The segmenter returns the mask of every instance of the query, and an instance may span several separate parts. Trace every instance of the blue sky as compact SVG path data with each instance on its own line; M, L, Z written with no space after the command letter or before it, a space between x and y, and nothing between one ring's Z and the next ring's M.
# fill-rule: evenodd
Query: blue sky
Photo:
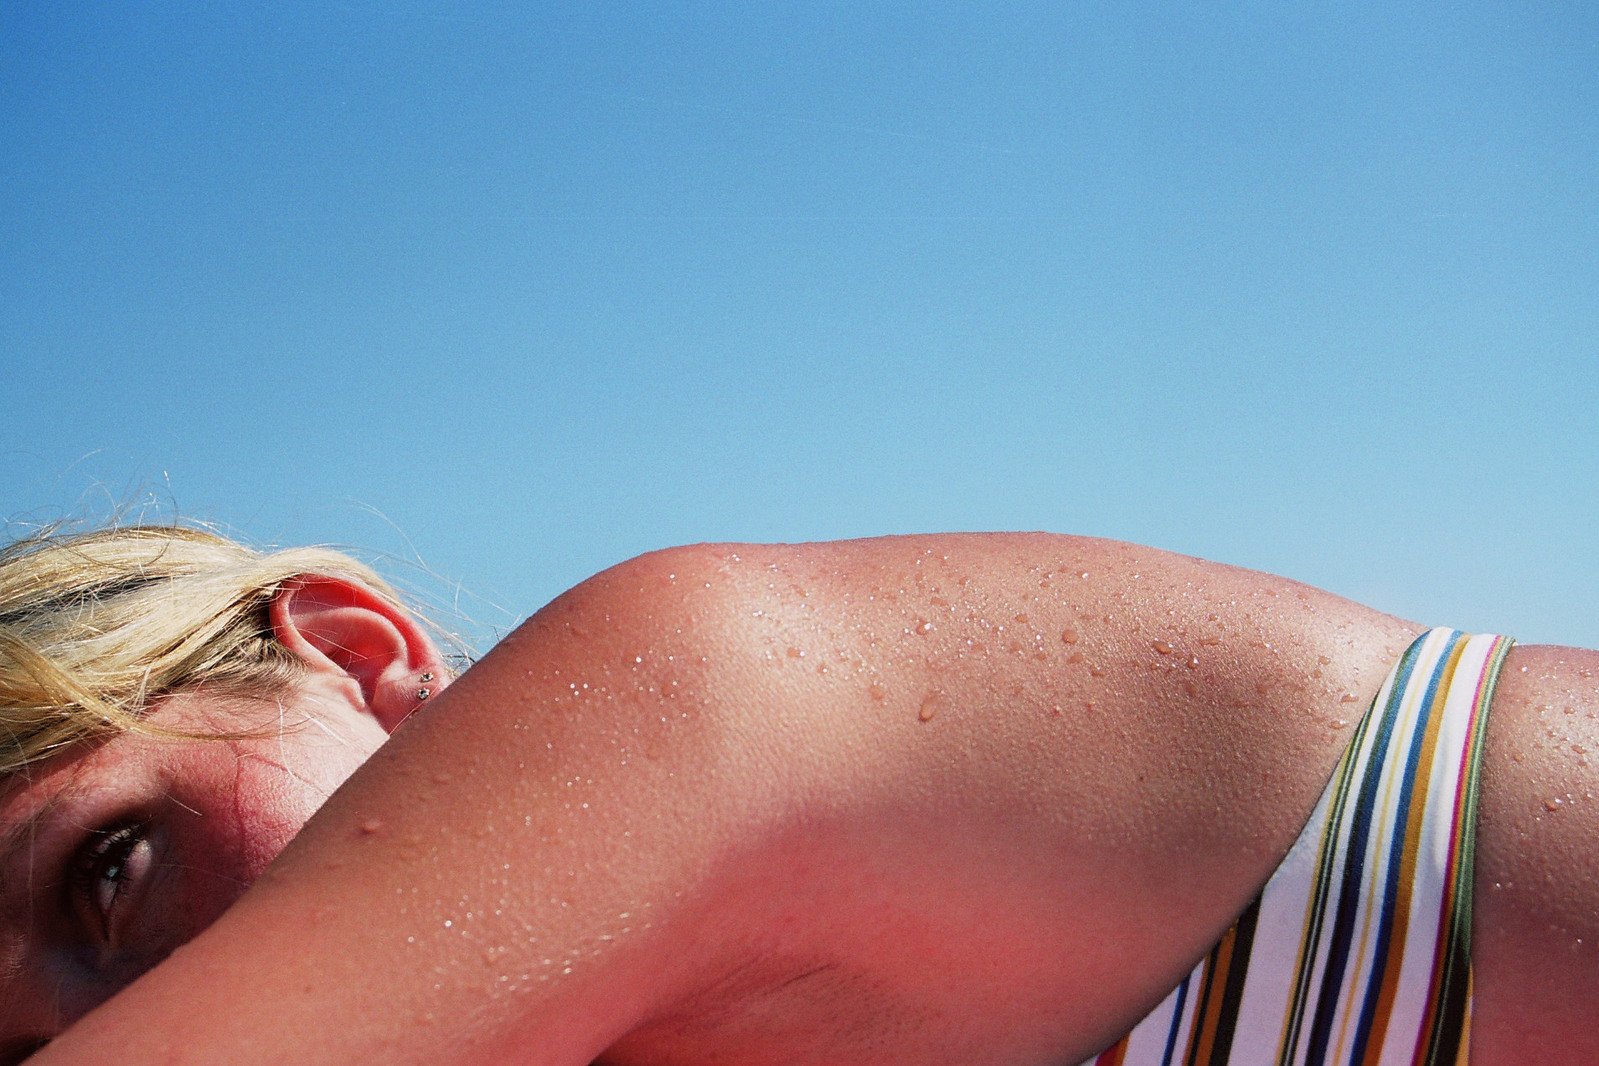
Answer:
M37 521L122 507L213 521L259 541L357 544L385 556L389 572L459 606L481 640L602 566L651 547L696 540L798 540L939 529L1046 529L1119 537L1287 574L1415 619L1599 647L1599 9L1579 4L809 4L771 12L755 5L15 4L0 9L0 372L9 411L0 435L0 509L17 531Z

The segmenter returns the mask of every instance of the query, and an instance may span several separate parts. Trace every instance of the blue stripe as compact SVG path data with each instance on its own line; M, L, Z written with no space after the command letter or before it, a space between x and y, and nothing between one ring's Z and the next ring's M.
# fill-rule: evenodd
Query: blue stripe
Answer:
M1338 828L1345 822L1344 813L1348 807L1355 766L1360 752L1368 747L1366 740L1372 725L1380 691L1362 715L1353 737L1328 788L1331 798L1330 807L1316 830L1320 840L1321 856L1313 875L1313 898L1308 927L1303 932L1287 1028L1280 1042L1279 1066L1293 1061L1304 1017L1323 926L1328 918L1328 900L1333 872L1337 868L1336 853ZM1392 686L1385 680L1385 686L1391 694Z
M1176 1047L1176 1043L1182 1019L1184 1007L1192 974L1189 974L1176 989L1176 1004L1164 1052L1161 1061L1161 1066L1171 1066Z
M1417 770L1420 758L1421 740L1431 719L1443 710L1437 704L1440 687L1456 647L1466 638L1454 631L1434 669L1424 697L1422 713L1418 717L1405 765L1405 787L1402 793L1389 852L1389 876L1384 887L1378 938L1375 947L1375 962L1373 974L1368 982L1357 1026L1352 1061L1361 1061L1368 1043L1384 972L1387 966L1400 880L1396 875L1401 862L1411 802L1417 790Z
M1385 761L1401 704L1426 635L1407 648L1396 671L1395 683L1380 721L1354 813L1345 870L1340 888L1327 964L1320 990L1308 1048L1308 1062L1324 1063L1341 985L1348 961L1363 880L1366 848L1371 829L1371 815L1376 802L1380 773L1371 773L1371 765Z

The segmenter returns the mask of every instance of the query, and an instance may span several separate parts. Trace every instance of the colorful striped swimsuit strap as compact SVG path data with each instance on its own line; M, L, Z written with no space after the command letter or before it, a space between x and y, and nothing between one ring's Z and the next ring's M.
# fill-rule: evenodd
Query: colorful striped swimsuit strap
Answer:
M1476 803L1488 705L1510 639L1433 628L1405 651L1363 718L1308 824L1261 894L1210 953L1152 1014L1092 1062L1098 1066L1203 1066L1226 1063L1313 1066L1440 1066L1466 1063L1471 1008L1470 929Z

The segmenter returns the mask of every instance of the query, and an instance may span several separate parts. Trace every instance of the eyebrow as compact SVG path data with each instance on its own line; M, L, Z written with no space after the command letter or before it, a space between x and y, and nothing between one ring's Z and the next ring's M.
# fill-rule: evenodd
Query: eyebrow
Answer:
M56 813L72 787L70 781L42 801L25 817L0 833L0 889L0 899L11 897L14 890L11 876L24 850L30 848L38 836L42 826ZM31 866L29 875L30 893L33 881Z
M23 878L12 876L19 873L20 854L37 836L42 824L58 806L58 795L51 795L25 818L6 829L0 836L0 921L5 922L6 935L0 937L0 989L6 989L22 970L25 951L13 935L17 929L9 924L16 920L29 921L28 915L37 902L34 868L30 865L24 886L17 884ZM21 1045L0 1045L0 1066L21 1061L38 1048L24 1041Z
M37 839L42 826L71 798L95 791L92 787L86 788L82 773L88 764L73 758L64 766L53 766L37 777L25 769L16 783L19 792L59 774L58 781L37 804L26 816L0 832L0 878L9 875L20 851L29 846ZM0 882L0 899L9 894L10 884ZM18 799L14 791L10 796L0 796L0 804Z
M36 839L39 827L57 806L57 796L52 796L20 822L0 834L0 870L8 871L15 860L17 854L25 844L30 844Z

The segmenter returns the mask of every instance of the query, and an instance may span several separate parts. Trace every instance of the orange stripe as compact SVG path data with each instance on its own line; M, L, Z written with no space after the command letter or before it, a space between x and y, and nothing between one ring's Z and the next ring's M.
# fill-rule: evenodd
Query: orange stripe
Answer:
M1187 1062L1191 1064L1210 1063L1223 1003L1228 971L1231 966L1236 937L1236 926L1229 928L1210 956L1201 992L1201 1002L1195 1018L1193 1031L1189 1040Z
M1417 779L1412 783L1413 797L1398 874L1399 879L1394 921L1382 984L1363 1063L1370 1066L1380 1059L1402 969L1420 837L1426 823L1431 794L1428 786L1444 717L1442 703L1446 701L1469 640L1460 640L1434 689L1441 706L1427 708L1428 721L1417 766Z
M1417 666L1401 693L1399 709L1387 744L1380 749L1373 748L1370 756L1382 787L1377 803L1377 814L1367 846L1367 850L1392 838L1389 801L1394 791L1390 779L1390 769L1398 760L1394 750L1404 745L1414 727L1402 715L1413 707L1415 719L1425 715L1429 708L1424 702L1426 687L1436 670L1436 663L1424 672L1420 668L1426 662L1418 657ZM1352 989L1362 987L1369 976L1362 977L1363 962L1367 959L1373 924L1379 912L1380 892L1374 891L1386 873L1378 855L1364 875L1359 897L1363 912L1359 939L1349 958L1349 967L1340 986L1335 990L1340 1019L1337 1036L1331 1054L1333 1061L1344 1062L1350 1026L1359 1014L1353 1007ZM1421 691L1413 698L1419 682Z
M1102 1052L1094 1061L1095 1066L1122 1066L1126 1055L1131 1034L1124 1037L1111 1047Z
M1467 978L1467 1010L1463 1021L1460 1044L1458 1048L1455 1066L1469 1066L1469 1054L1471 1030L1471 1005L1474 994L1474 984L1473 975L1468 967Z
M1496 676L1495 657L1504 638L1496 638L1487 653L1483 670L1479 678L1466 730L1467 746L1458 776L1444 892L1441 934L1434 954L1424 1016L1428 1027L1418 1040L1412 1064L1422 1064L1428 1059L1451 942L1449 934L1460 874L1460 852L1465 808L1470 801L1470 779L1473 762L1473 750L1486 739L1477 735L1486 707L1486 695ZM1467 983L1469 997L1471 985L1471 975L1468 958ZM1469 1044L1469 1039L1463 1039L1463 1051ZM1469 1033L1469 998L1467 1020Z

